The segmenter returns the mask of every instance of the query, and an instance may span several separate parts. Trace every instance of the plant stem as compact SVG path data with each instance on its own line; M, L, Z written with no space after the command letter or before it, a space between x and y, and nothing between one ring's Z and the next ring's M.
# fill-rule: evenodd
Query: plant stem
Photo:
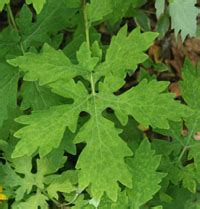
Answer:
M90 50L90 43L89 28L90 28L88 19L87 15L86 6L86 0L82 0L83 14L84 18L85 30L86 41L89 48Z
M14 16L11 9L10 4L7 4L7 8L8 14L10 18L12 24L15 30L18 32L18 28L15 21Z
M197 122L195 119L194 124L194 125L191 131L190 132L189 136L188 136L184 147L178 158L178 162L180 162L182 158L185 153L185 151L190 147L188 146L195 131L196 126Z
M94 83L93 74L91 72L90 80L92 92L92 95L95 96L96 95L95 91L95 87Z
M12 25L14 29L19 35L21 38L19 31L19 30L15 21L15 20L12 10L9 3L8 5L7 3L7 7L8 15L10 19ZM25 54L25 50L23 45L21 41L19 42L20 48L23 54Z
M90 26L87 15L86 4L86 0L82 0L83 13L85 28L85 33L87 45L90 51L90 33L89 35ZM95 85L92 71L91 73L90 80L92 92L93 97L94 96L96 95L95 90Z

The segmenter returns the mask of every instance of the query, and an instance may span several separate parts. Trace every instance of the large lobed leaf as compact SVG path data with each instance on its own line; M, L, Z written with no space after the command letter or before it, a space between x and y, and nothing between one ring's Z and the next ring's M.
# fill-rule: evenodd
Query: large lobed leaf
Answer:
M87 112L90 116L89 120L81 127L74 142L77 143L85 143L86 145L79 157L76 167L79 171L79 184L81 191L89 186L93 198L98 203L104 192L112 199L116 201L119 187L117 181L131 188L131 176L124 158L132 154L126 143L121 140L119 136L119 132L111 121L105 118L102 114L108 107L112 108L117 116L123 124L127 121L128 115L132 115L136 120L144 125L150 125L154 127L169 129L168 120L172 120L177 121L189 114L188 109L174 100L172 94L162 92L167 88L168 83L160 82L154 80L148 83L144 80L134 88L119 96L112 94L121 86L127 70L131 69L134 71L139 63L144 61L147 57L144 52L150 45L158 34L148 33L141 34L137 28L127 36L127 28L125 25L112 40L110 46L107 51L105 61L100 64L102 51L96 43L92 44L92 52L84 42L77 53L77 64L72 64L69 59L59 50L57 51L46 44L40 54L30 53L26 53L25 55L9 61L9 63L19 67L21 71L25 73L24 79L30 81L34 81L38 80L40 85L46 85L51 88L54 93L66 98L66 102L71 99L71 103L64 105L51 107L50 109L34 112L30 115L20 117L16 121L26 125L15 134L20 140L14 150L13 157L36 154L38 152L43 157L59 146L62 138L67 127L75 133L78 117L81 111ZM88 91L86 83L81 81L75 82L72 79L77 76L81 77L90 82L91 91Z

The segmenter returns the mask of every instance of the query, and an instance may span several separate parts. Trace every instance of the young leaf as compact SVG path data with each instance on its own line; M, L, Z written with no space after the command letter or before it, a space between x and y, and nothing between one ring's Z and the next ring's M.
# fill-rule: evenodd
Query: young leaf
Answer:
M169 7L169 11L171 16L172 22L172 28L176 29L175 30L175 33L176 35L181 31L182 40L184 41L187 35L189 34L191 37L196 35L197 26L197 22L196 20L197 16L199 13L199 9L195 7L196 1L197 0L173 0L172 2L171 0Z

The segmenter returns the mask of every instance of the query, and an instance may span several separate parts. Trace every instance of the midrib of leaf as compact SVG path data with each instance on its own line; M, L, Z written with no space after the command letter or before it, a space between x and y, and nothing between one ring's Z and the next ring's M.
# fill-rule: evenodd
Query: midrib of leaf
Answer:
M37 93L38 91L39 96L41 99L45 107L49 107L48 106L43 96L42 95L42 94L39 88L38 87L36 82L34 82L34 86L36 90Z
M97 130L98 140L101 147L102 145L102 140L99 126L98 111L97 112L96 97L95 86L94 79L92 71L90 75L90 79L91 91L92 91L91 95L93 102L94 114ZM88 48L90 49L91 46L90 45L89 27L89 23L87 15L86 6L86 0L82 0L83 12L85 28L85 35ZM102 161L102 151L101 153L100 151L101 155L98 157L100 157L100 161ZM101 166L99 170L101 171L103 168L102 169L102 164L101 162ZM108 149L106 146L105 149Z
M91 86L92 94L94 105L95 120L96 122L98 134L98 136L100 136L99 132L98 113L97 114L96 100L95 85L94 80L93 73L91 73L90 76L90 82ZM86 0L82 0L83 12L84 19L85 29L85 33L87 45L90 50L91 45L90 47L90 44L89 27L89 23L87 15L86 4ZM100 140L100 137L99 138Z
M185 145L184 145L183 149L178 158L178 162L179 162L183 159L182 158L189 146L187 145L189 145L194 133L194 131L195 131L198 120L198 117L196 117L194 121L194 124L192 130L191 129L190 133L186 139Z

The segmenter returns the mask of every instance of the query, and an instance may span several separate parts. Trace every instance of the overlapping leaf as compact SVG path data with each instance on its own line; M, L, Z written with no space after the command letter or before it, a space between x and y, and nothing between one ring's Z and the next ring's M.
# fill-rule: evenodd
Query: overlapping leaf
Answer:
M82 110L90 115L90 119L81 128L76 137L75 143L87 143L79 157L76 167L79 171L79 186L81 190L90 187L92 196L97 203L105 192L111 199L116 201L118 192L118 182L131 188L131 175L125 162L124 158L132 154L126 143L119 139L119 132L111 121L103 117L102 113L106 108L111 107L123 124L127 121L128 115L132 115L139 122L145 125L150 125L163 128L168 128L168 120L179 120L184 116L189 115L187 108L173 100L173 95L163 92L169 83L154 81L148 83L144 80L138 86L119 96L112 94L121 86L127 70L132 69L133 72L139 63L144 61L147 57L144 52L150 45L158 34L148 33L141 34L137 29L127 36L127 27L123 27L120 31L117 36L112 39L110 47L108 48L105 61L101 64L101 50L97 44L92 45L92 52L84 42L77 53L77 58L78 64L72 64L68 58L60 51L56 51L45 44L42 54L27 53L23 56L9 61L9 63L19 67L25 74L24 80L34 81L38 80L40 85L47 85L51 88L53 92L67 99L74 100L71 104L56 106L44 111L35 112L32 115L20 117L17 121L26 125L16 133L16 136L21 139L17 145L13 154L13 158L25 155L30 155L39 151L40 156L44 156L50 152L54 148L58 147L66 128L69 127L71 131L75 131L79 114ZM90 82L90 89L87 89L86 83L82 84L82 80L76 83L71 79L78 75ZM109 82L113 82L113 86L109 86Z
M67 145L65 141L63 141L59 148L54 150L51 154L47 155L45 158L37 160L37 172L32 174L32 158L27 156L19 158L12 160L12 164L8 163L8 162L4 165L0 165L0 170L1 168L3 174L0 181L2 185L6 188L10 198L14 194L8 191L12 188L15 188L14 195L15 195L15 202L12 206L12 208L23 208L32 202L32 203L36 209L39 206L48 206L47 201L48 199L45 191L53 198L57 198L56 193L60 191L69 193L75 191L76 189L72 184L70 175L73 175L76 179L76 174L73 170L69 176L70 171L69 171L62 175L62 183L60 180L61 176L56 174L52 175L51 174L55 173L59 168L63 166L66 161L66 157L63 156L65 150ZM35 190L34 185L37 189L36 195ZM34 202L36 198L39 201ZM40 203L39 199L42 200ZM54 189L52 192L52 187Z
M131 169L131 173L133 174L133 182L132 189L127 190L129 198L130 198L131 206L132 209L137 209L151 199L152 199L152 197L161 187L159 184L164 176L165 176L165 174L157 172L156 171L160 163L161 157L162 156L156 155L155 156L155 151L151 150L151 146L149 142L145 139L140 146L136 151L134 158L134 159L129 160L128 163L129 164Z
M61 99L58 95L54 94L47 88L39 86L37 82L24 82L21 89L22 98L21 108L22 110L26 110L30 108L35 111L43 109L46 109L51 106L62 104Z
M18 145L17 145L13 154L13 157L20 157L26 155L30 155L39 150L40 155L43 156L51 152L53 148L57 148L60 144L62 138L67 126L74 132L76 128L79 114L83 109L84 111L84 106L88 98L88 96L85 92L81 84L77 85L72 82L70 83L64 82L53 85L54 91L58 94L67 96L74 99L74 103L71 105L63 105L52 107L49 109L42 111L38 111L29 116L22 116L16 120L19 122L28 125L16 132L15 136L24 139L19 141ZM70 91L70 88L74 85L73 91Z
M18 34L15 30L10 27L8 27L1 31L0 36L0 49L1 47L0 54L0 60L5 60L6 57L16 56L17 55L19 56L21 53L21 51L19 47L18 43L20 39L19 35Z
M200 97L199 99L200 93L200 85L199 87L200 79L200 70L199 66L197 67L193 66L188 60L186 60L184 65L183 72L183 80L181 83L181 92L183 97L186 102L193 110L193 114L189 117L184 120L186 120L186 124L189 132L186 138L185 142L185 146L189 146L194 145L191 147L190 154L190 158L194 158L195 162L195 165L199 171L200 173L200 162L199 147L199 141L194 141L195 133L200 131Z
M29 8L25 5L23 7L17 20L17 23L20 30L21 40L25 49L29 48L31 46L39 46L43 44L45 42L52 43L51 37L49 37L53 34L56 34L58 31L63 29L70 25L69 19L73 17L77 10L78 9L70 8L68 6L68 2L64 0L61 0L57 2L53 0L47 0L47 3L46 3L44 8L40 14L37 17L36 21L33 24L32 19L32 14Z
M6 64L0 63L0 126L2 126L4 120L8 119L8 108L16 108L17 102L17 89L18 79L19 75L18 74L13 67Z

